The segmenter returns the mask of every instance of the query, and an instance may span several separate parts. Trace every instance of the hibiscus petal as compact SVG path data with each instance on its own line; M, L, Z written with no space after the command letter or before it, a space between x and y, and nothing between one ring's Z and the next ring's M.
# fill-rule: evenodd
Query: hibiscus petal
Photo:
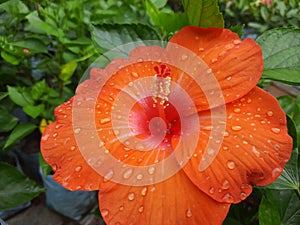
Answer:
M184 54L182 49L186 48L190 50L195 54L200 57L199 63L205 62L212 72L213 73L203 74L201 70L198 76L202 76L206 75L206 81L212 74L216 78L220 86L214 85L214 90L210 90L210 92L216 92L216 88L221 88L226 103L233 101L247 94L257 83L263 71L263 65L262 52L259 46L253 39L247 38L245 40L241 41L237 35L229 30L216 28L202 28L189 26L183 28L172 37L167 47L172 52L173 58L178 58L178 64L181 65L185 63L190 64L186 54ZM202 110L211 108L207 102L198 108ZM202 92L202 101L205 100L205 96ZM176 45L181 48L176 49Z
M100 211L107 224L127 224L146 225L153 224L168 225L172 224L185 225L197 225L201 224L210 225L221 225L229 209L230 204L220 203L212 199L197 188L186 176L183 171L181 171L164 182L147 186L134 187L117 184L105 183L100 187L99 198Z
M227 118L210 118L217 120L221 123L226 121L226 130L220 134L220 139L224 138L220 145L220 151L212 163L207 165L203 157L203 153L191 158L184 170L196 186L216 200L222 202L232 202L236 203L246 198L252 191L252 184L260 186L268 185L276 179L281 173L291 154L292 146L292 140L287 131L285 114L274 97L261 89L256 87L242 98L226 105L227 114ZM209 139L203 139L198 146L200 150L206 149L206 154L213 154L218 149L207 149L207 141ZM204 124L209 124L210 112L204 112L200 114L200 121ZM218 139L212 139L218 142Z
M99 188L99 184L102 179L86 162L82 156L77 146L72 125L72 111L73 97L71 100L61 105L55 109L56 122L53 123L47 126L43 134L41 141L41 151L46 162L51 165L54 172L54 179L65 187L71 190L96 190Z

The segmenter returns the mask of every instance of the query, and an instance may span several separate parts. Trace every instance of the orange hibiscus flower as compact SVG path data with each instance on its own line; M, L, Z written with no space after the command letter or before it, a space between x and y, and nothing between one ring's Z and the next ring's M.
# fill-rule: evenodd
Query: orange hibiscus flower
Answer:
M263 62L261 48L251 39L240 40L236 34L226 29L190 27L185 27L174 35L165 48L156 46L135 48L127 59L115 59L105 69L91 68L90 78L79 85L75 97L55 109L56 122L51 124L46 128L41 141L41 147L44 158L53 168L55 180L70 190L99 190L99 203L101 213L107 224L167 224L197 225L202 224L218 225L222 223L227 214L231 203L237 203L248 197L252 190L251 185L266 185L274 181L281 173L291 154L292 141L287 132L285 114L281 109L275 98L256 86L263 70Z

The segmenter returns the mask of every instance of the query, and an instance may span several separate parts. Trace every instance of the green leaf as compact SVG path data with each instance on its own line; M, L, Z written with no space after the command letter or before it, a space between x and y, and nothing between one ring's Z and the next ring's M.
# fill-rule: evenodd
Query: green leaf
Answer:
M265 194L262 202L259 209L259 218L260 224L265 225L296 225L300 224L300 203L299 194L294 190L268 190Z
M163 34L172 33L170 32L175 32L185 26L189 24L188 23L185 13L174 13L173 11L163 12L165 11L160 11L156 5L149 0L145 2L146 6L147 12L152 22L158 29L162 31Z
M298 190L299 188L299 182L298 163L298 159L297 138L297 133L294 121L292 120L290 116L287 116L287 121L288 131L289 135L293 138L294 144L293 142L294 150L293 148L292 154L284 169L282 173L276 180L276 181L267 186L263 187L265 188L270 189L275 189L279 190L286 189L291 189Z
M224 21L222 15L219 10L218 1L219 0L182 0L186 15L189 21L190 26L191 25L205 27L212 27L223 28L224 26Z
M281 221L279 212L277 207L274 203L270 201L264 196L260 204L259 211L259 219L260 225L281 225Z
M42 53L46 53L48 52L47 47L41 40L34 38L25 38L27 39L17 41L10 43L14 46L16 46L24 49L28 49L29 50L31 54Z
M52 170L51 166L48 164L46 162L43 157L41 153L39 155L39 164L41 168L43 175L45 175L46 176L51 174Z
M131 43L134 42L139 42L140 46L143 42L145 44L147 43L142 41L147 40L160 40L160 37L156 30L155 30L149 26L141 24L101 24L103 25L92 26L92 38L94 45L99 53L103 53L109 50L115 49L120 46L129 43L132 45L132 49L138 45L137 43ZM120 54L122 52L126 56L128 56L128 51L124 51L124 53L121 48L117 50Z
M8 96L8 93L6 92L0 92L0 101Z
M31 133L37 128L37 126L31 123L22 123L24 124L20 124L16 127L14 129L8 138L4 146L4 150L5 149L11 146Z
M23 107L23 109L25 113L33 118L35 118L39 116L45 109L45 105L43 104L39 104L41 105L34 106L28 105Z
M77 67L77 62L70 62L66 64L61 67L61 72L59 76L59 78L63 80L64 81L69 80L71 78Z
M21 1L19 0L10 0L5 2L0 5L0 9L2 9L6 11L12 15L17 16L20 14L27 14L29 11L28 7Z
M41 99L40 98L43 94L48 92L48 87L45 80L44 79L40 81L35 83L31 89L30 93L32 98L32 99L37 100Z
M25 91L19 91L18 88L13 87L9 86L7 86L9 96L12 101L16 104L20 106L33 105L33 101L29 95L30 94Z
M1 109L0 110L0 133L3 132L7 132L11 130L15 127L18 122L18 119L10 114L8 111Z
M7 62L13 65L17 65L19 64L19 60L14 56L4 51L1 51L1 57Z
M58 37L63 37L64 35L63 31L61 29L54 27L50 24L45 22L40 19L37 11L34 11L32 12L26 16L30 24L34 29L34 32L44 34L52 35Z
M155 4L157 8L161 8L165 6L167 2L167 0L150 0L154 3L152 4Z
M257 39L257 43L261 45L263 51L264 65L265 69L263 73L263 79L269 79L279 81L289 84L300 85L300 46L300 29L282 28L277 29L269 30L263 34Z
M9 209L25 203L31 200L36 197L40 194L46 190L27 177L14 167L8 164L0 162L0 197L1 201L0 202L0 210Z

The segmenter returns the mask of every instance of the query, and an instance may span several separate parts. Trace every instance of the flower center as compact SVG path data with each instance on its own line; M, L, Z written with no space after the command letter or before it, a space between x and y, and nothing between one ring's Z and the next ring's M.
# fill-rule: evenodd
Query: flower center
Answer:
M151 136L155 139L156 138L161 138L160 148L166 144L170 148L171 142L171 138L175 135L180 135L181 125L180 118L178 113L174 106L167 101L168 100L163 99L159 102L156 98L146 97L135 104L132 109L130 115L129 120L129 124L130 128L133 133L137 138L146 139ZM164 100L163 104L159 103Z

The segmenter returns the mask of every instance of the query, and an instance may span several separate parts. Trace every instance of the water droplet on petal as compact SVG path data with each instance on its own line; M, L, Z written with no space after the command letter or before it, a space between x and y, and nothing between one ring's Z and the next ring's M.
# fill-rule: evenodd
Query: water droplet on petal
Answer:
M124 206L120 206L119 209L121 211L123 211L124 210Z
M77 172L81 171L82 167L83 166L77 166L75 169L76 173Z
M228 161L227 162L227 167L230 169L234 169L235 167L235 162L230 160Z
M232 78L233 77L229 76L225 79L228 81L230 81Z
M127 179L132 175L133 171L133 169L129 168L131 169L126 170L123 174L123 178L126 179Z
M241 43L241 42L242 41L237 39L232 42L236 45L237 45Z
M144 209L144 206L140 206L138 210L141 214L142 213Z
M256 148L255 146L252 146L252 152L258 157L260 157L260 153Z
M209 190L209 193L212 194L215 192L214 186L213 188L212 186Z
M130 200L130 201L134 200L135 196L136 195L132 192L128 194L128 200Z
M108 216L109 212L107 209L103 209L102 211L101 209L101 215L104 217Z
M230 185L229 181L225 179L222 184L222 189L225 190L229 189Z
M273 112L273 111L269 111L268 110L267 115L271 117L271 115L272 117L274 113Z
M231 129L234 131L238 131L242 129L242 127L237 125L233 126L231 126Z
M280 133L281 130L278 128L271 128L271 131L276 134Z
M58 133L55 133L52 135L54 138L58 136Z
M190 218L191 216L192 218L192 213L190 209L187 209L186 212L186 217Z
M247 196L246 193L242 192L240 194L240 198L241 200L245 200Z
M48 135L43 135L42 139L43 141L47 141L50 135L46 134Z
M181 55L181 59L184 60L188 59L188 56L186 54L182 54L184 55Z
M203 52L205 49L201 47L197 49L199 50L197 51L199 51Z
M75 134L79 134L81 130L81 128L76 128L74 131Z
M139 74L135 72L132 72L131 75L136 78L139 77Z
M109 118L104 118L100 120L100 123L103 124L110 122L112 120Z
M136 177L137 180L142 180L143 176L142 174L138 174Z
M213 63L215 63L219 60L217 58L213 58L211 61Z
M155 171L155 167L152 166L148 168L148 172L150 175L154 174Z
M141 195L144 196L146 196L148 190L147 187L144 187L141 191Z
M282 171L280 168L275 168L274 170L273 168L272 175L273 178L278 176Z
M112 178L114 174L113 170L109 170L104 177L105 180L107 181L111 179Z
M225 203L232 203L234 201L233 196L232 196L228 193L224 195L223 200Z
M242 110L240 108L236 108L233 110L235 113L238 113Z

